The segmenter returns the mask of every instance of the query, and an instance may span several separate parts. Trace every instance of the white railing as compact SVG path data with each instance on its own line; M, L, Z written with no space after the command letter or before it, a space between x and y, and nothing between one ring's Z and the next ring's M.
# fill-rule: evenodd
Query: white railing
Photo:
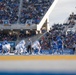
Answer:
M49 16L54 8L58 1L59 0L55 0L48 10L47 12L41 21L37 26L37 29L39 32L45 22L48 17L49 19Z
M30 26L28 26L25 24L26 25L22 24L13 24L11 25L0 25L0 30L9 29L11 30L16 29L22 29L20 30L27 29L36 29L36 25L34 24Z

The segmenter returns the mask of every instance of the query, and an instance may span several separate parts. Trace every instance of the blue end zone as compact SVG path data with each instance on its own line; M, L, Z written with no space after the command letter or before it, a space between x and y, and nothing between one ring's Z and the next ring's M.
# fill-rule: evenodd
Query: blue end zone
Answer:
M76 73L41 73L43 72L37 73L11 73L7 72L9 73L0 73L0 75L76 75Z

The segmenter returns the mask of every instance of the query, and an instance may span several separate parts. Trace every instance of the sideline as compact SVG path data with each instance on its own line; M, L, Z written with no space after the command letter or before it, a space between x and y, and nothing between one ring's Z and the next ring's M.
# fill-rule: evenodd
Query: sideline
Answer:
M24 56L20 55L22 56L9 56L5 55L7 56L0 56L0 61L3 61L10 60L8 61L13 60L76 60L76 55L35 55L37 56L33 55L35 56L30 55Z

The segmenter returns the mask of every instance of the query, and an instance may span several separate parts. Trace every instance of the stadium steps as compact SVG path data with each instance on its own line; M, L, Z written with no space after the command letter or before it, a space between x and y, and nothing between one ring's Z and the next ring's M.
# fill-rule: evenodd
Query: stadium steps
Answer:
M19 8L18 17L19 17L17 23L19 23L20 16L23 3L23 0L20 0L20 4Z

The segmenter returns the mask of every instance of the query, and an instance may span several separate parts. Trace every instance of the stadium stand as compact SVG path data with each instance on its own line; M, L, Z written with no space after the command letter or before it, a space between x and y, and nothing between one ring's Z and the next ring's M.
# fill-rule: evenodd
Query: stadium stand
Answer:
M0 0L0 41L3 41L5 38L9 41L16 41L18 37L20 37L19 39L23 37L28 37L32 36L36 34L36 29L32 30L33 26L31 29L31 30L25 30L31 28L29 27L25 27L25 25L26 25L30 26L28 25L38 24L44 16L47 11L52 4L54 0ZM19 28L19 29L17 28L18 26ZM17 35L18 34L20 35Z
M30 31L22 30L21 28L18 30L17 31L13 30L11 26L14 26L15 23L15 28L20 27L16 25L18 24L17 23L21 25L19 26L24 26L22 24L28 23L29 26L29 23L33 22L34 23L38 23L40 17L41 19L45 14L49 8L51 4L52 4L54 0L0 0L0 30L1 28L0 33L0 41L3 41L5 38L9 41L16 41L19 37L19 39L24 37L26 37L24 38L29 37L36 34L35 30L28 30ZM44 15L41 15L42 14ZM8 30L9 29L11 30ZM18 34L20 35L17 35Z
M74 32L74 29L73 29L76 24L75 16L74 15L76 14L72 13L68 19L66 23L62 24L55 24L52 26L52 30L51 28L49 32L45 32L43 36L39 36L41 37L38 39L40 43L41 47L41 51L39 51L43 54L54 54L56 51L58 55L58 53L63 54L74 54L75 50L73 50L74 45L76 42L76 29ZM8 35L7 35L2 32L0 32L0 39L1 41L5 40L10 41L16 41L17 39L22 40L20 39L27 37L25 38L30 37L32 36L30 34L26 35L23 31L20 31L18 38L17 35L14 33L12 36L10 32ZM37 35L35 33L31 31L33 34L33 35ZM37 53L37 50L35 50L35 53ZM36 37L36 41L37 39L39 37ZM26 42L28 40L27 38ZM70 28L71 26L71 30Z
M37 24L39 23L43 16L50 6L52 4L53 0L23 0L23 4L21 12L20 22L23 23L24 23L28 22L30 25L30 21L32 21L32 23Z
M54 51L54 53L57 52L59 53L58 50L59 52L58 48L58 45L60 45L59 48L60 46L60 53L61 53L65 52L66 53L71 52L69 53L73 53L73 46L75 42L76 44L76 29L74 29L74 27L76 24L76 18L75 20L76 17L74 13L72 13L68 19L66 23L62 24L54 24L52 27L52 29L39 39L39 40L41 44L42 50L43 50L47 51L46 50L50 51L50 49L52 54L53 52ZM58 40L60 40L59 44L58 41ZM69 29L70 28L72 29ZM54 50L55 49L55 52Z
M13 24L16 23L18 19L18 14L17 16L19 7L20 1L21 0L0 0L0 24L3 24L5 21L11 23L9 24Z
M24 24L28 24L29 26L33 24L39 24L39 23L44 16L48 10L50 6L51 6L54 1L55 0L0 0L0 23L1 27L3 25L7 25L7 24L11 25L16 24L14 25L20 24L20 25ZM49 32L48 32L44 35L38 39L40 43L41 47L41 53L44 54L52 54L52 53L54 54L56 52L61 54L65 53L66 55L66 53L70 54L74 54L73 47L73 46L76 42L76 28L75 30L76 24L76 14L72 13L72 15L71 13L66 23L62 24L54 24L50 30ZM19 40L19 41L25 38L26 38L36 35L36 34L35 30L32 30L32 29L28 31L29 30L21 30L23 29L17 30L13 30L11 29L10 31L6 29L4 32L4 30L0 30L0 41L4 41L5 40L10 41L14 41L14 42ZM36 39L37 41L37 38Z
M38 37L34 38L34 42L35 40L39 40L41 47L40 53L43 54L56 54L54 53L59 54L74 54L75 52L74 48L76 41L76 30L73 29L76 24L76 20L72 18L74 17L75 18L74 14L75 15L76 14L72 13L71 16L73 16L70 20L70 16L68 19L66 22L67 23L61 24L54 24L50 30L49 32L46 32L42 35L39 35ZM3 33L0 32L1 34L0 35L1 40L2 38L1 37L3 37L3 40L7 40L7 41L11 40L12 41L16 41L16 39L19 38L19 40L23 40L21 39L29 36L30 39L31 35L28 35L26 36L23 31L20 31L19 35L17 38L17 35L13 34L15 35L11 35L11 32L9 36L9 34L7 35L4 34L3 36ZM36 53L37 55L38 51L36 48L34 52L35 53ZM27 37L26 44L27 45L28 41L27 43L28 39ZM34 33L33 31L33 35L37 35ZM39 36L41 37L39 38L38 39ZM33 37L32 40L33 42ZM70 28L71 26L71 30Z
M32 23L37 24L38 24L49 8L51 4L52 4L54 0L0 0L0 24L4 24L2 23L7 22L5 23L9 22L10 24L14 24L18 22L19 19L19 23L24 24L27 22L29 25L32 20Z

